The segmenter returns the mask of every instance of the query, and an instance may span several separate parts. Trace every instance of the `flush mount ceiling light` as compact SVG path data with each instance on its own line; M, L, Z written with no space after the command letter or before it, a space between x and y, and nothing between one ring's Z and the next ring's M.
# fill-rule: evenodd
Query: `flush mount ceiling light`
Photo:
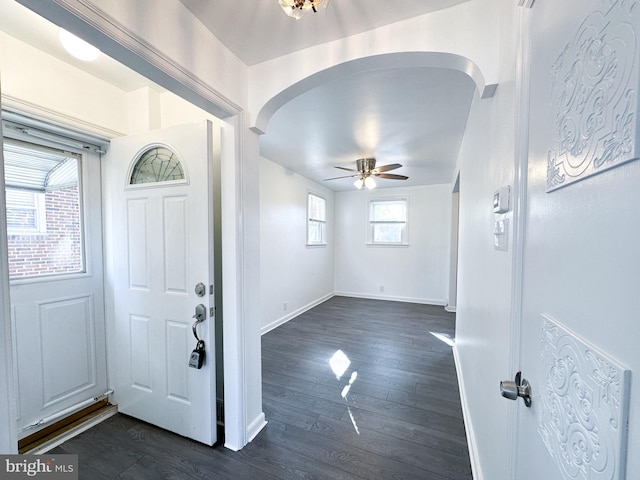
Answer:
M59 36L61 43L68 53L69 53L76 58L85 61L92 61L97 59L101 52L95 47L85 41L63 29L59 29Z
M322 6L326 8L330 0L279 0L279 4L284 11L286 15L296 19L300 19L310 11L317 12L318 7Z

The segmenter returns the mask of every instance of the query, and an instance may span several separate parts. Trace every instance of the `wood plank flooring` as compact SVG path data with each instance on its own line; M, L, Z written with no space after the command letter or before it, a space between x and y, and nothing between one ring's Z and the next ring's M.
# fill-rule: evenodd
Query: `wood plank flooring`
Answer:
M285 479L367 479L472 480L452 349L429 332L438 332L453 336L456 317L435 306L340 297L334 297L262 337L263 383L263 408L269 423L259 435L240 452L233 452L220 446L207 447L120 414L56 448L54 452L80 454L80 479L154 479ZM329 362L333 356L336 374Z

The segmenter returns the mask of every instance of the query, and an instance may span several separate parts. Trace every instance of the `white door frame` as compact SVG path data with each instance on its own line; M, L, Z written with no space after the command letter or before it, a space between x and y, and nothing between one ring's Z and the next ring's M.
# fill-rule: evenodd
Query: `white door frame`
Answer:
M18 447L16 416L16 397L17 387L15 383L13 352L13 338L11 330L9 277L8 252L6 224L6 206L5 191L3 187L0 191L0 347L3 353L0 357L0 424L7 428L0 428L0 453L17 453ZM4 170L2 125L0 121L0 183L4 186Z
M450 244L449 286L448 295L448 301L445 310L449 312L456 312L457 306L458 265L459 245L459 215L460 173L458 170L452 191L451 200L451 221Z
M529 120L530 106L529 101L530 79L530 47L529 28L530 10L533 2L526 2L517 9L516 51L519 61L516 68L515 96L517 100L515 112L516 132L514 147L513 214L513 250L511 298L511 324L509 356L511 370L514 374L521 369L521 334L523 318L522 312L523 292L524 254L525 243L528 175ZM506 474L511 478L517 478L517 464L516 459L518 435L518 421L522 406L520 402L509 402L508 415L508 424L512 425L509 446L510 451L506 453Z

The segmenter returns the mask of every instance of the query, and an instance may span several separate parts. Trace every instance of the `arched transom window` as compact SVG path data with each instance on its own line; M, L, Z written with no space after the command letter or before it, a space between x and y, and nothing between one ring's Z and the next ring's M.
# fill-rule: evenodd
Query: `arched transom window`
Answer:
M131 185L139 184L165 182L180 181L185 179L183 168L176 153L164 146L153 146L143 151L136 162L133 168L130 180Z

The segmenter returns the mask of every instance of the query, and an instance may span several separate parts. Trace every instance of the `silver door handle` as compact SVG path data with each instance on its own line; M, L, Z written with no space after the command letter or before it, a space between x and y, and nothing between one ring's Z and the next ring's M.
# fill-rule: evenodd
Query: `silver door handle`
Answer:
M521 372L518 372L515 377L515 381L500 381L500 387L501 395L506 398L511 400L515 400L519 397L523 398L526 407L530 407L532 402L531 395L531 387L528 381L522 377Z
M206 319L206 314L207 310L205 305L199 303L195 308L195 313L192 318L196 319L192 326L192 330L195 337L197 341L201 341L200 340L197 333L197 325L202 322Z

